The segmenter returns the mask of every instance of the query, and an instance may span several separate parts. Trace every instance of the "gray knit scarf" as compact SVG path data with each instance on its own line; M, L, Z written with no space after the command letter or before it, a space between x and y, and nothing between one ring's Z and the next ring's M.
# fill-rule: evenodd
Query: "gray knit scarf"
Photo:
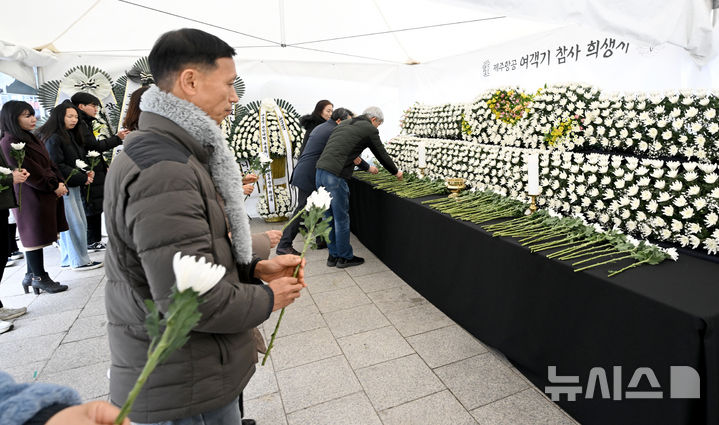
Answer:
M252 244L248 217L245 211L242 181L242 175L234 154L229 148L217 123L198 107L192 103L181 99L169 93L160 90L157 86L153 86L142 95L140 106L140 110L154 113L169 119L182 128L205 148L209 155L209 164L211 177L216 188L225 203L225 212L228 219L232 236L232 245L236 261L243 264L251 263L252 256Z

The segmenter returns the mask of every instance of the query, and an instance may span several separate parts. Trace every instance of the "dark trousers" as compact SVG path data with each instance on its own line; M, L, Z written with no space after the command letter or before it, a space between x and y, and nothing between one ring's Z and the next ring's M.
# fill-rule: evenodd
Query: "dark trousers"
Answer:
M287 249L291 247L294 240L298 233L302 219L298 217L284 229L284 231L280 241L277 247L279 249ZM292 218L303 209L306 207L307 199L310 196L311 192L306 192L298 188L298 204L292 215Z
M18 247L16 239L17 225L14 223L8 225L7 237L8 243L8 255L15 252L19 251L19 247ZM0 221L2 220L0 217Z
M87 244L89 245L101 241L102 237L101 228L102 227L101 220L101 213L99 214L87 215Z

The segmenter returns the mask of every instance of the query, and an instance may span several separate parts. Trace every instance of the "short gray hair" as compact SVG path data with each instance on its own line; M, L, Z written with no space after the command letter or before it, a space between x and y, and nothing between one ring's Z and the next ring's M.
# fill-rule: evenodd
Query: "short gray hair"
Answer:
M366 108L363 113L363 115L365 115L370 118L375 118L382 122L384 121L384 116L382 111L379 107L373 106Z

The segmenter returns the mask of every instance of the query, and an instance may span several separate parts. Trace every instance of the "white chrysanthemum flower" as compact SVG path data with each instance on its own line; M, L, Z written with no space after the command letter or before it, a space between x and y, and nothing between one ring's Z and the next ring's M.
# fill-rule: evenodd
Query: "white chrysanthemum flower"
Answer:
M78 158L75 162L76 167L80 169L84 169L88 167L88 165L83 161L79 159Z
M19 142L21 143L12 143L10 144L13 150L21 150L25 148L25 143Z
M190 288L202 295L209 291L223 278L226 270L224 266L207 262L205 257L200 256L198 261L195 256L184 256L178 251L173 258L172 266L175 274L177 287L180 292Z
M8 175L12 173L12 170L8 168L0 166L0 173L6 175Z

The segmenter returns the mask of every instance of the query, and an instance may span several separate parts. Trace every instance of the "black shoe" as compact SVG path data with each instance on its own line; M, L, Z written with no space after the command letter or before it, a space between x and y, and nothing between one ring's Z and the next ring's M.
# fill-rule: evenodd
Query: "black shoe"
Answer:
M32 281L33 290L36 295L40 295L40 290L50 293L55 293L62 292L68 289L68 285L62 285L56 282L49 278L48 274L37 276L33 276Z
M360 257L354 256L351 259L339 258L336 264L337 268L345 268L360 265L364 263L364 259Z
M327 261L326 265L329 267L334 267L337 265L338 259L338 258L331 255L329 255Z
M316 242L316 249L326 249L328 246L324 238L318 238Z
M10 259L15 260L19 260L24 258L24 254L22 252L18 251L13 251L15 252L10 253L8 257Z
M242 419L242 425L256 425L256 421L253 419Z
M32 285L33 273L26 273L24 278L22 282L22 284L25 294L29 293L29 289Z
M302 254L296 250L292 247L286 248L282 248L278 247L276 250L276 254L279 255L285 255L289 254L299 256Z
M96 252L101 251L106 249L106 245L101 242L94 242L96 243L92 243L87 246L88 252Z

